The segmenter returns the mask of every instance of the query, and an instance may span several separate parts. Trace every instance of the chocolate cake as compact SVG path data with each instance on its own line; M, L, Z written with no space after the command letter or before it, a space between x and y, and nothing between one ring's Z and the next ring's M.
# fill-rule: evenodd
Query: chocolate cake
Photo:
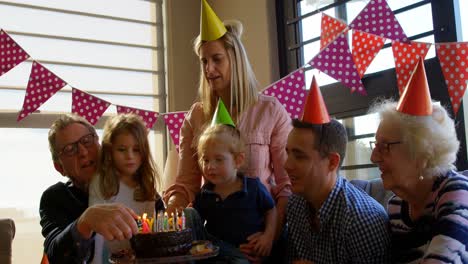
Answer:
M192 230L188 228L180 231L175 231L151 233L140 233L133 236L130 241L133 249L137 258L149 258L162 257L187 255L191 247L193 239L192 236Z

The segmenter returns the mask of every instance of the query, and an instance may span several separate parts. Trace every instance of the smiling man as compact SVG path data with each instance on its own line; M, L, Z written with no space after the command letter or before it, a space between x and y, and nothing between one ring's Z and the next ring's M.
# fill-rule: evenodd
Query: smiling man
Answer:
M387 228L388 218L383 208L373 199L337 174L342 163L346 152L347 136L345 128L336 120L330 119L318 87L314 79L305 105L303 117L299 120L293 120L293 130L289 133L286 149L288 156L285 168L291 180L294 195L290 198L287 211L289 259L293 263L389 263L390 241Z
M138 228L134 219L136 215L131 209L119 204L96 205L88 208L88 185L96 172L100 147L95 129L84 118L71 114L60 116L52 125L49 131L49 145L55 169L69 179L66 183L60 182L49 187L42 195L40 203L40 223L42 227L42 233L45 238L44 249L50 263L86 263L91 260L94 248L94 232L102 235L108 240L119 240L128 239L134 234L138 232Z

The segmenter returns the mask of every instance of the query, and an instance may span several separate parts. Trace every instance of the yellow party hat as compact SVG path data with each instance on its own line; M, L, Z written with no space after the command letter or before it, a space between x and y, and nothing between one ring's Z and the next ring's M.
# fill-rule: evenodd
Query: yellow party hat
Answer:
M223 23L214 12L206 1L207 0L202 0L201 3L200 31L202 41L209 41L216 40L220 38L225 34L227 30Z

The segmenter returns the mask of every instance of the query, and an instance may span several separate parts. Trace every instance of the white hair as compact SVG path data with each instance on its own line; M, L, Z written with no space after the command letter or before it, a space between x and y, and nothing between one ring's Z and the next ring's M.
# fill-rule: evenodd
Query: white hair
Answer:
M426 116L414 116L403 113L396 110L396 102L389 100L384 100L375 103L371 108L370 112L379 114L381 121L389 122L400 127L403 138L403 142L408 146L412 158L421 157L426 159L427 163L423 173L426 176L430 176L443 175L448 171L456 168L453 164L456 160L458 150L460 143L457 137L454 122L448 114L445 108L437 104L433 103L433 111L432 115Z

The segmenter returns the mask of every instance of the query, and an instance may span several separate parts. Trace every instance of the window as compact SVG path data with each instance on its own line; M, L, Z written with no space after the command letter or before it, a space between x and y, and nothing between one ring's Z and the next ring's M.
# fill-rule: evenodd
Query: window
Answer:
M365 179L374 178L380 175L374 164L370 164L370 151L368 141L373 140L379 120L376 116L367 114L368 108L376 98L380 97L397 99L399 97L396 82L393 54L390 41L387 41L383 48L373 60L362 80L368 92L368 96L352 94L343 85L327 75L305 64L319 52L320 44L320 29L322 12L350 24L369 1L332 0L328 1L298 0L281 1L277 0L278 27L281 32L279 36L280 68L282 77L302 66L306 65L306 88L310 83L314 74L319 84L330 114L343 122L349 133L349 143L342 173L349 178L360 178ZM464 1L443 2L432 0L386 0L390 7L394 12L400 24L407 35L411 40L432 43L461 41L461 36L457 34L456 21L466 19L460 16L468 7ZM435 56L435 47L431 46L425 62L432 98L446 106L450 105L447 89L437 89L444 86L444 81L438 60ZM468 169L465 126L457 126L457 135L461 142L462 148L458 155L456 167L461 170ZM463 111L460 109L455 122L465 124ZM351 33L348 33L348 39L351 48ZM414 23L414 17L418 17L418 23Z
M10 0L0 3L0 27L8 33L32 58L24 62L0 78L0 129L2 149L0 156L3 165L2 182L0 189L0 218L5 217L14 218L16 226L16 233L13 246L13 255L15 263L34 263L40 260L43 250L43 238L40 232L38 208L41 194L51 184L67 180L54 170L48 147L47 136L48 128L59 113L67 113L71 111L71 86L90 93L111 103L165 113L166 106L162 10L164 1L158 0L149 1L119 0L110 2L85 0L75 2L46 0L37 1L29 0ZM21 109L33 59L36 60L69 84L39 108L39 112L32 114L20 122L16 122L19 109ZM157 164L162 172L166 142L164 121L159 120L150 134L151 148ZM105 115L97 125L99 135L103 135L101 128L106 118ZM116 113L115 105L111 105L104 115Z

